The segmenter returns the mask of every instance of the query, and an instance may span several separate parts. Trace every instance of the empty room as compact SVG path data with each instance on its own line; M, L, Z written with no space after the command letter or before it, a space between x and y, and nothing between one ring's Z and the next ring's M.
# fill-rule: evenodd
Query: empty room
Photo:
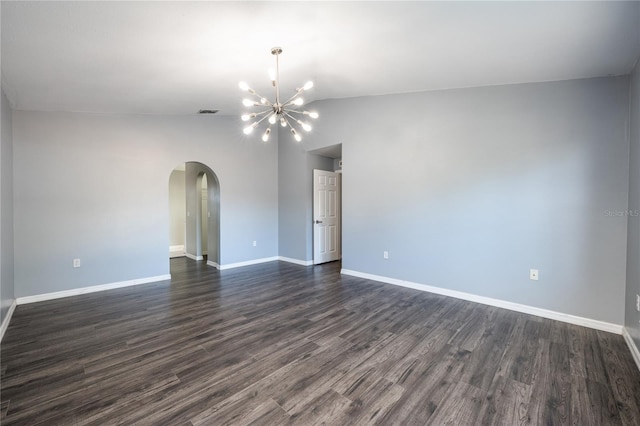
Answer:
M0 424L9 425L640 425L640 2L495 2L473 1L422 2L10 1L0 1L1 70L0 231Z

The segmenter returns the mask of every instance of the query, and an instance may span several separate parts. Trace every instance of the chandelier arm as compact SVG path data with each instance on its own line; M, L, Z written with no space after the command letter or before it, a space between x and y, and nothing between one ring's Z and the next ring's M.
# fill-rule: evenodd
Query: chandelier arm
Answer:
M286 101L283 105L286 106L291 105L291 102L305 91L303 88L301 88L296 90L296 94L294 95Z
M296 128L287 120L287 116L288 116L293 120L295 120L295 118L288 115L286 111L283 111L282 117L285 121L289 127L290 130L296 140L296 141L300 142L302 138L300 135L300 132L296 131Z
M303 122L299 119L290 115L287 113L288 116L298 124L301 128L307 132L309 132L312 130L312 126L310 124Z
M276 76L275 85L276 95L275 104L279 104L280 97L279 90L279 53L275 53L276 59Z
M289 113L289 111L284 111L283 113L293 121L298 125L300 120L295 117L291 116ZM291 128L296 128L290 124L286 118L285 119Z
M254 114L256 115L252 118L255 118L261 116L261 115L269 113L272 110L263 110L265 111L261 111L253 113L249 113L249 115Z
M269 115L265 115L265 116L261 118L261 119L256 122L255 123L256 126L260 124L262 122L269 117Z
M297 119L289 114L289 111L283 111L283 114L288 117L292 120L296 122L296 124L298 119Z
M269 111L273 110L273 105L268 104L264 104L256 103L250 107L259 107L268 108L267 111Z
M255 91L251 91L250 94L260 99L260 100L264 99L266 100L266 104L261 104L261 106L267 106L272 107L273 105L268 99L268 98L262 96L258 93Z
M251 119L258 118L262 115L267 113L269 112L267 109L266 111L254 112L249 113L245 113L241 115L241 119L244 121L247 121Z
M286 117L288 115L285 111L282 116L282 117L285 121L289 127L289 128L293 128L289 122ZM292 119L294 118L292 117L291 117Z
M280 103L280 92L279 73L279 54L277 54L276 57L276 103Z

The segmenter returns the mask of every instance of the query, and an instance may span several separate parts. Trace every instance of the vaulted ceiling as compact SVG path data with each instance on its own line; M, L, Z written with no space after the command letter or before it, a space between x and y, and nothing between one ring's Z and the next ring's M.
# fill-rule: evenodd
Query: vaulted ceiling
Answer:
M275 63L269 49L279 45L285 50L280 58L281 81L284 91L292 91L311 78L316 83L306 100L311 100L477 86L570 79L628 74L638 57L640 42L640 2L171 2L1 2L2 84L13 106L18 109L156 114L193 114L202 108L221 109L220 114L237 114L242 108L238 80L247 81L257 90L272 97L267 71Z

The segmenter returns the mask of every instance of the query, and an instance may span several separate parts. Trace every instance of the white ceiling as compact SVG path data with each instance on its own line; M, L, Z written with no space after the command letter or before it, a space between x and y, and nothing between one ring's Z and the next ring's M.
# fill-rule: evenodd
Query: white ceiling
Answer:
M192 114L202 108L221 109L220 114L236 114L242 110L238 81L245 80L257 90L273 98L266 71L275 64L269 48L282 45L281 84L287 93L312 78L316 84L306 100L431 90L436 89L544 81L628 74L638 57L640 41L640 3L631 2L226 2L1 2L2 78L7 95L16 109L161 114Z

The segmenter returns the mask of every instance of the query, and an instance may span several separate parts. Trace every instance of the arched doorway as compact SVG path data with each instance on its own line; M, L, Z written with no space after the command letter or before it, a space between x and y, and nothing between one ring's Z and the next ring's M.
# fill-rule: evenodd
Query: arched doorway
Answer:
M170 250L173 250L171 257L176 257L176 248L181 246L175 242L183 242L181 255L199 261L207 260L208 265L219 267L220 257L220 229L219 225L220 213L220 185L216 174L207 166L198 162L188 162L175 168L170 177L169 182L170 224ZM180 188L185 190L180 194ZM181 204L182 210L178 211ZM183 236L181 241L179 235Z

